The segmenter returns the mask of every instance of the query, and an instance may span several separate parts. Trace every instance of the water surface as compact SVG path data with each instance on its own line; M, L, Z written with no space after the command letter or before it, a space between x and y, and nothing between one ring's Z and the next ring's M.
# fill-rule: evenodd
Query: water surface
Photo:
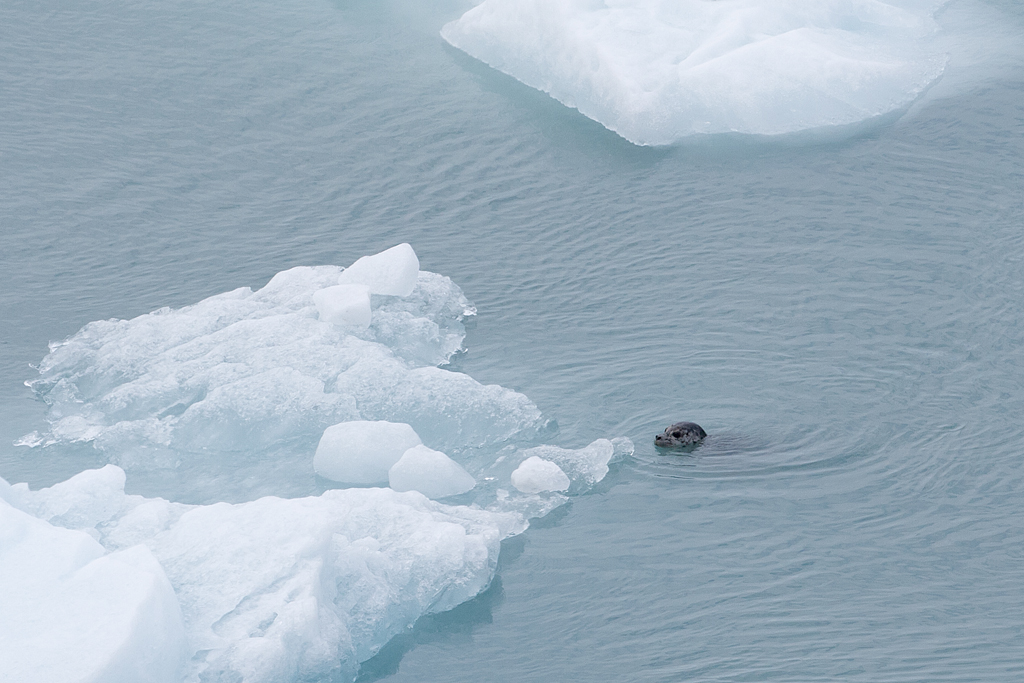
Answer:
M841 140L793 142L718 138L670 148L637 148L578 114L445 46L436 31L468 7L456 1L421 7L395 2L51 2L7 2L0 11L0 316L0 476L43 487L98 462L47 458L12 442L45 424L43 407L23 385L51 341L65 338L91 320L129 317L243 286L261 286L276 272L295 265L338 263L408 240L425 268L452 277L481 311L456 369L526 393L561 428L549 441L576 448L602 436L626 435L638 445L634 458L617 466L600 488L506 545L498 580L488 593L450 614L426 619L365 668L363 678L393 680L1016 681L1024 674L1024 473L1024 108L1024 69L1009 67L936 95L903 118ZM702 448L678 457L656 453L652 434L677 419L697 420L713 435ZM1007 4L1008 21L1021 21L1020 9Z

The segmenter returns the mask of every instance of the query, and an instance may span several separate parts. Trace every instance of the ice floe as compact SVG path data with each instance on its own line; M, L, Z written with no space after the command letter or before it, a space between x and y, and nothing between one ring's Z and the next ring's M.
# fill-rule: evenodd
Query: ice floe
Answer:
M177 310L163 309L129 320L96 321L52 348L31 385L49 406L50 431L21 439L44 459L50 453L102 455L111 463L38 491L0 480L0 659L19 681L155 682L231 680L241 683L354 679L360 664L422 615L449 609L483 591L493 579L501 541L604 478L612 461L633 452L629 439L599 439L579 450L536 445L543 418L529 398L503 387L482 385L464 374L439 368L462 346L464 318L475 311L451 279L420 270L412 247L402 246L353 263L351 281L338 284L347 271L334 266L302 267L280 272L257 292L244 287ZM354 291L371 302L369 326L352 323L341 305ZM147 496L124 493L132 479L146 481ZM322 488L329 479L349 488Z
M328 426L351 421L386 421L409 424L428 446L453 454L463 449L495 447L513 438L530 438L542 423L540 412L526 396L502 387L482 385L467 375L439 368L462 347L464 318L476 312L450 278L417 270L414 288L404 297L374 294L370 326L336 324L338 317L325 311L324 298L334 300L336 288L379 287L381 291L406 291L416 258L410 246L356 261L367 284L336 284L345 271L335 266L299 267L276 274L261 290L241 288L177 310L163 309L132 319L92 322L69 339L53 345L31 386L49 406L50 431L26 436L20 443L40 447L86 444L128 471L173 470L216 481L221 499L242 499L263 493L300 493L312 480L308 459ZM230 471L239 473L232 485Z
M485 589L493 577L501 539L525 528L521 515L437 504L416 492L401 493L388 489L335 489L318 496L293 499L267 497L246 503L193 506L123 494L124 472L110 464L48 489L32 492L22 485L11 487L13 502L29 510L52 512L59 528L0 500L0 647L6 671L16 667L18 681L168 682L211 680L258 682L354 677L359 664L423 614L450 609Z
M770 135L859 123L906 107L943 73L947 56L934 40L939 28L933 15L943 3L930 0L486 0L442 29L442 36L455 47L574 108L636 144L665 145L690 135L728 132Z

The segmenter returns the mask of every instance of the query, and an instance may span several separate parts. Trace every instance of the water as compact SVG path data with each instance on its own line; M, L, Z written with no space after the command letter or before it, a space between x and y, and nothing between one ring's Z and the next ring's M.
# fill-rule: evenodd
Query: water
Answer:
M423 268L451 276L481 311L456 369L523 392L561 427L550 441L577 448L600 436L628 435L638 450L594 491L506 544L498 580L486 594L448 614L426 619L364 667L364 680L519 680L1015 681L1024 676L1024 503L1024 355L1024 69L1014 64L954 71L909 116L837 141L713 140L660 149L636 148L586 118L444 46L436 31L468 8L468 3L338 2L6 3L0 10L0 320L0 476L41 487L98 463L47 458L11 443L26 432L45 428L44 408L23 385L47 347L92 320L130 317L242 286L262 286L275 272L294 265L342 263L402 241L414 244ZM652 434L680 418L700 422L712 435L700 450L675 458L654 453ZM1007 2L1003 26L1020 26L1021 10Z

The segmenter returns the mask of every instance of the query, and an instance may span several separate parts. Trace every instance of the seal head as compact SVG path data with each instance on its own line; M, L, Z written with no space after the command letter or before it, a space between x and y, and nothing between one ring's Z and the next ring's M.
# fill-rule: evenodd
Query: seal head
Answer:
M696 444L703 440L707 435L704 429L692 422L679 422L672 425L665 429L664 433L656 435L655 440L655 445L664 448L673 448L689 446Z

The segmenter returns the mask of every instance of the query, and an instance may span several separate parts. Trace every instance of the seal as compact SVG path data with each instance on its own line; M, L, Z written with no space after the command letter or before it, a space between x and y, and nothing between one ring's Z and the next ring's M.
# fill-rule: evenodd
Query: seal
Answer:
M689 422L679 422L667 427L663 433L655 436L655 445L664 448L672 448L688 446L696 444L703 440L707 435L704 429L695 423Z

